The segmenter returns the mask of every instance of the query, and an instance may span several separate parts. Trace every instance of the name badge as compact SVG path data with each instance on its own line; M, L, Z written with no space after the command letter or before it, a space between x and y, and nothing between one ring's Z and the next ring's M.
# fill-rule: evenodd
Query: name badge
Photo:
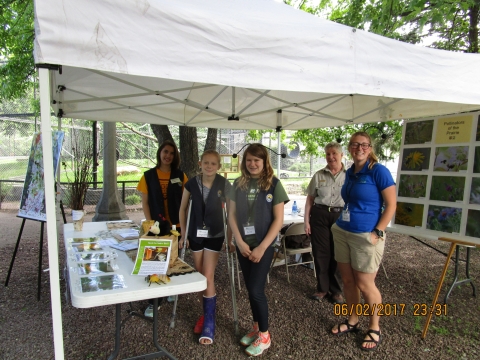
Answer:
M170 180L172 184L179 183L181 183L181 180L179 178L175 178Z
M208 237L209 229L210 228L204 227L200 228L197 228L197 237L202 238L206 238Z
M253 225L251 225L245 224L244 227L244 231L245 235L254 235L255 233L255 229Z
M348 209L342 211L342 220L346 222L350 222L350 213Z

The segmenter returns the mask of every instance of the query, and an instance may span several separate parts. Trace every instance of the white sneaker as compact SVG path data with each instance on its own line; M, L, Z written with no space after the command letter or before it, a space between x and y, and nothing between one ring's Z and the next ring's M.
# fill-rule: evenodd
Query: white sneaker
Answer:
M149 304L147 308L145 309L144 316L146 317L153 318L153 311L154 309L153 304ZM158 311L160 308L160 304L158 307Z

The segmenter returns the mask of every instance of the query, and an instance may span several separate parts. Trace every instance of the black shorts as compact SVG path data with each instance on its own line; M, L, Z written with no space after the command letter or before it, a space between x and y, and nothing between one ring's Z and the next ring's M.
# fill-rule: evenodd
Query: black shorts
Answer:
M202 251L205 249L210 251L219 252L221 251L223 245L224 239L223 237L219 238L203 238L203 242L202 243L198 243L190 240L189 243L190 249L194 252Z

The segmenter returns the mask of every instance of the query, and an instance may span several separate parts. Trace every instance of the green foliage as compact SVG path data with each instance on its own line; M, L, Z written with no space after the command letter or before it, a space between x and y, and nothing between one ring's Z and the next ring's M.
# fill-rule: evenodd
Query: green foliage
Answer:
M269 134L271 140L276 142L278 133L276 130L249 130L246 139L249 140L256 141L260 142L262 138L265 134ZM283 142L285 140L287 135L286 135L285 131L282 131L280 137L280 138Z
M307 189L310 182L310 180L305 180L307 181L302 182L301 187L302 191L302 195L307 195Z
M0 66L0 98L5 99L13 99L23 97L34 85L35 70L33 54L34 28L34 18L33 13L34 3L30 0L0 0L0 61L6 62Z
M9 194L12 189L12 186L13 185L2 182L0 184L0 207L1 209L1 204L4 200Z
M293 136L293 140L298 141L306 146L302 153L316 156L320 156L324 155L324 146L331 141L335 141L340 142L344 149L345 156L347 151L345 147L349 140L352 134L358 131L366 131L372 138L375 152L381 161L390 160L394 159L399 151L401 143L401 133L402 121L387 121L377 123L346 125L341 127L331 128L323 128L299 130Z
M140 203L141 201L141 197L135 194L134 194L127 196L125 199L125 204L128 205L136 205Z
M289 171L305 173L308 173L310 170L310 164L308 163L295 163L287 169L289 170Z
M421 43L423 39L430 37L437 38L430 46L440 49L475 53L479 53L478 42L478 32L480 4L479 0L439 0L435 1L425 0L338 0L334 1L322 0L317 7L308 7L303 0L300 9L313 14L323 14L333 21L395 39L414 44Z

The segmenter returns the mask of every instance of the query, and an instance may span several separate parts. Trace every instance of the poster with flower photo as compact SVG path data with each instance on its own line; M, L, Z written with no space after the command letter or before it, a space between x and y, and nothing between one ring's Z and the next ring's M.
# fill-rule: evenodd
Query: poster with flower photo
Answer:
M397 208L391 224L392 230L416 236L431 236L459 240L480 245L480 111L470 113L454 114L447 116L405 121L396 181L397 193Z
M398 196L404 197L421 198L425 198L426 196L427 175L419 175L401 174L400 179L398 186Z
M432 181L430 192L430 200L436 200L450 202L454 202L463 201L464 192L465 186L465 177L433 176Z
M476 132L476 141L480 141L480 115L478 115L478 118Z
M405 133L404 144L408 145L411 144L423 144L432 142L432 137L434 122L433 118L432 120L419 121L407 123Z
M398 224L411 227L422 227L422 220L424 208L424 204L418 204L402 202L398 202L395 217L395 223Z
M469 204L473 204L480 205L480 178L476 177L472 178L472 179Z
M467 219L466 232L466 236L472 236L470 237L480 238L480 211L478 210L469 209L468 212Z
M423 171L429 169L431 148L415 148L413 149L404 149L403 154L401 168L402 171Z
M469 146L453 146L451 147L437 147L435 150L434 171L455 172L466 171L468 167L468 160Z
M27 169L24 186L21 199L20 208L18 214L19 217L42 221L46 221L45 198L44 170L43 165L42 133L41 132L34 133ZM58 167L64 136L64 132L60 131L52 131L52 141L54 177ZM54 184L49 185L54 187Z
M478 147L475 147L474 163L473 168L473 173L480 173L480 147L476 146Z
M462 214L462 210L461 208L431 205L430 205L428 209L427 225L427 229L443 232L450 233L460 233L460 227Z

